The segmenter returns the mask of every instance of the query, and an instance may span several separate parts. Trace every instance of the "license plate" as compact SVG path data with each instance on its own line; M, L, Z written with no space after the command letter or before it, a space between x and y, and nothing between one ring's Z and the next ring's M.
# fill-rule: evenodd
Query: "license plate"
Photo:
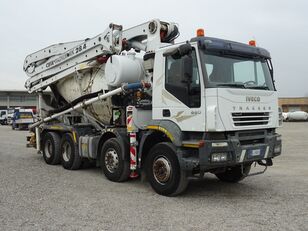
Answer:
M261 152L261 150L260 149L256 149L251 151L251 156L259 156Z
M261 156L261 148L257 149L251 149L247 151L247 158L249 159L253 159L257 157Z

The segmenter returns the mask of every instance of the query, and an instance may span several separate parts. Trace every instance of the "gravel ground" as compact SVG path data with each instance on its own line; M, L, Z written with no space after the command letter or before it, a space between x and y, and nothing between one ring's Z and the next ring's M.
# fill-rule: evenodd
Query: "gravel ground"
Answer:
M283 136L283 154L274 160L274 166L269 168L265 174L248 178L237 184L229 184L220 182L213 176L207 174L204 180L191 182L185 194L174 198L170 198L157 195L150 187L148 183L137 180L121 183L114 183L107 180L101 173L100 169L88 167L77 171L68 171L59 166L49 166L45 164L41 155L37 155L34 149L26 149L25 144L26 131L13 131L7 126L0 126L0 230L308 230L308 123L286 123L279 131Z

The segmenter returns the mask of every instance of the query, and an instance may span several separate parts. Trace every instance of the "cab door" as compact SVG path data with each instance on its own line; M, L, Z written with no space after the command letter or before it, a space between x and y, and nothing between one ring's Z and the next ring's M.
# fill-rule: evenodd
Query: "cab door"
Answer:
M201 76L201 71L199 63L199 56L194 46L190 55L185 55L181 57L177 57L173 55L162 55L167 53L165 50L156 51L154 68L153 89L153 119L162 120L169 120L175 123L180 127L182 131L205 131L205 126L204 93L204 85Z

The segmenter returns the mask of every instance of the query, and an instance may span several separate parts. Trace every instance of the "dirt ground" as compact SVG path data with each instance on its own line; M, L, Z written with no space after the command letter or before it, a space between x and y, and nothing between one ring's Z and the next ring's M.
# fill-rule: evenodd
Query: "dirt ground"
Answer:
M284 123L283 127L278 130L283 136L283 151L282 155L274 159L274 166L269 168L265 174L257 176L249 177L237 184L222 183L212 175L208 175L202 180L191 182L185 194L174 198L170 198L157 195L151 188L148 183L137 180L121 183L114 183L107 180L98 168L90 167L75 171L69 171L60 166L50 166L45 164L42 157L33 149L26 148L26 138L27 131L13 131L9 126L0 126L0 230L259 230L307 230L308 224L308 123Z

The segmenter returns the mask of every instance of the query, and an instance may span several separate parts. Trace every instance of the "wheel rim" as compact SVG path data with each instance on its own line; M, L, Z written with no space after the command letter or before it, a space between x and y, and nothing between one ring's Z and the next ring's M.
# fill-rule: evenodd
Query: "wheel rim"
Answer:
M47 140L45 144L44 150L45 154L46 157L49 158L52 156L53 149L52 144L50 140Z
M72 152L70 144L68 142L64 142L63 147L62 153L63 159L66 163L67 162L70 160L71 156L71 152Z
M171 166L170 162L165 157L161 156L156 159L155 160L153 163L153 174L156 181L161 184L165 184L170 178L172 173Z
M115 149L111 148L113 149L108 149L105 156L105 165L108 171L112 173L114 173L118 167L119 165L119 160L118 155Z

